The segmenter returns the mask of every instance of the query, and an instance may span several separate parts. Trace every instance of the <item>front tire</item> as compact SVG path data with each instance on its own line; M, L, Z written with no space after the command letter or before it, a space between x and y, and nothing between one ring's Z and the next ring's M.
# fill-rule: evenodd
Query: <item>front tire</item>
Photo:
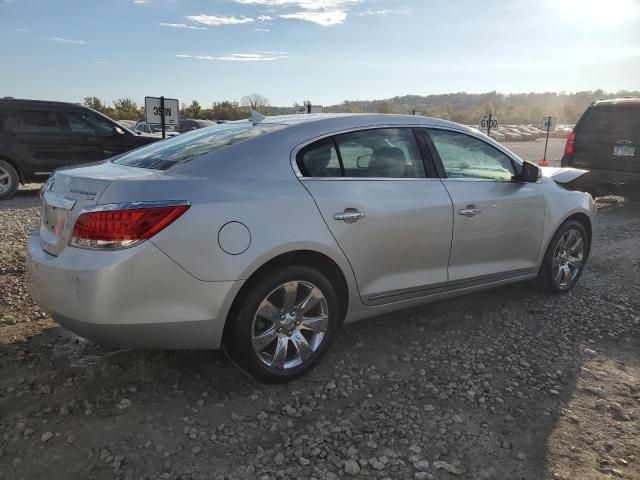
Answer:
M0 200L7 199L14 195L14 194L18 188L19 182L19 177L17 172L13 166L0 158Z
M541 273L541 277L546 289L552 293L565 293L574 288L583 272L590 252L590 239L583 224L575 220L568 220L560 226L551 240L544 258Z
M232 358L245 370L255 377L270 383L285 382L304 374L316 365L332 342L339 324L340 309L337 295L331 283L324 274L310 267L299 265L285 267L264 276L252 285L225 341L225 345Z

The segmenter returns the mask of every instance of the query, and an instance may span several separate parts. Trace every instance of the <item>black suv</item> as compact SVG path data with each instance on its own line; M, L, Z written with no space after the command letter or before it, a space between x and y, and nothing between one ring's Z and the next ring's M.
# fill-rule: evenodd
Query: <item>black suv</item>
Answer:
M640 98L625 98L595 102L589 106L578 122L573 132L569 135L561 165L565 167L585 168L591 171L587 189L597 194L619 193L624 195L637 197L640 189Z
M104 115L81 105L60 102L10 99L0 99L0 200L8 198L15 192L19 183L42 182L58 167L76 165L105 159L157 140L158 138L138 135L123 127Z

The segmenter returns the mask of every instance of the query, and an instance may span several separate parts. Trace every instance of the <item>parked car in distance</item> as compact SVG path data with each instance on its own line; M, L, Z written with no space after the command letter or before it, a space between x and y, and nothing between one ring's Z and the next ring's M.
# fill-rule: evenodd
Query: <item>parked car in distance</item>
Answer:
M157 140L158 139L135 135L109 118L89 108L76 104L36 100L0 99L0 200L8 198L13 195L20 183L39 182L44 181L57 168L102 160Z
M135 123L133 131L149 135L152 135L158 138L162 138L162 129L161 125L153 124L148 124L147 122L140 120ZM175 136L179 134L172 125L165 125L165 137L170 137Z
M117 123L126 128L130 130L135 131L135 126L137 122L134 120L118 120Z
M192 119L185 119L180 121L177 130L180 133L184 133L190 131L215 125L218 123L210 120Z
M561 162L562 166L588 169L591 173L588 179L588 188L596 194L618 193L636 198L640 197L640 98L624 98L611 100L598 101L588 107L567 139L564 155Z
M426 117L395 115L312 114L253 118L252 122L228 123L183 134L95 165L57 171L43 189L43 213L40 226L28 240L27 276L33 298L59 323L86 338L120 347L215 349L223 345L241 367L265 381L285 381L307 372L325 353L341 324L486 288L536 278L553 293L571 291L582 274L590 249L594 205L591 195L573 190L571 183L587 172L575 169L544 169L522 160L486 135L458 124Z

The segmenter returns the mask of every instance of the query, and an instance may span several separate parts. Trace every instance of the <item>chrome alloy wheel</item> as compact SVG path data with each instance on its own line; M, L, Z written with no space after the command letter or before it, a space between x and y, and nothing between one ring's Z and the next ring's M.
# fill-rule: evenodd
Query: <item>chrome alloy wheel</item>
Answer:
M0 165L0 194L6 192L11 186L11 176L9 172L4 169Z
M567 287L571 285L578 275L582 267L585 249L583 235L577 230L573 229L569 229L560 239L555 249L553 257L553 271L554 278L560 287Z
M283 370L294 368L304 363L318 350L326 334L329 323L329 311L327 301L320 289L311 283L303 281L289 281L272 290L260 304L253 318L251 330L253 348L255 353L264 364L272 369Z

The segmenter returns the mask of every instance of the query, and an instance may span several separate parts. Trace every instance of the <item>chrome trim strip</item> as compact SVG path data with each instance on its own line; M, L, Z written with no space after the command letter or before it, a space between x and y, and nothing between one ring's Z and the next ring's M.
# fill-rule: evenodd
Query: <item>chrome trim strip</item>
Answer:
M365 304L376 305L393 302L398 300L407 300L465 289L501 281L524 277L536 274L535 269L531 268L525 268L511 271L503 272L447 282L441 282L432 285L412 287L399 290L386 292L370 295L366 298Z
M34 175L42 176L47 175L47 176L51 174L53 172L48 172L44 171L46 172L34 172Z
M439 182L443 179L431 177L420 177L398 178L376 177L301 177L300 180L302 182L315 181L435 181Z
M169 200L164 201L150 201L128 202L117 203L96 205L85 207L81 209L78 216L84 213L100 211L125 210L140 208L167 207L174 206L191 205L189 201L181 200L173 201Z
M70 210L74 207L76 203L76 199L67 197L53 192L49 190L45 190L43 194L44 199L46 203L50 206L57 208L66 210Z

